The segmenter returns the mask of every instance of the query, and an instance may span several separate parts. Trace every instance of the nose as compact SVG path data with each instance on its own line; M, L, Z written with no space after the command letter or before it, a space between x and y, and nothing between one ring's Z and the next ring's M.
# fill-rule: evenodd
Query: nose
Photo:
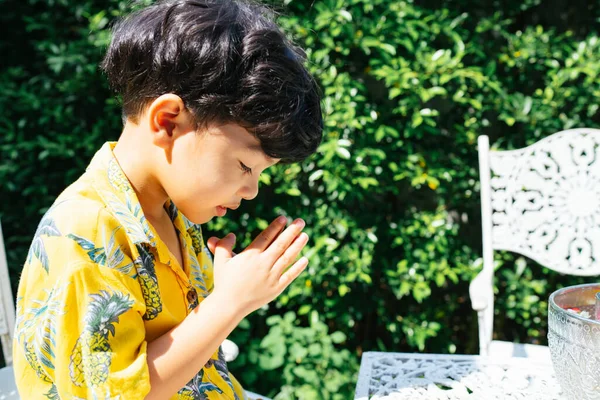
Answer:
M253 179L249 181L248 181L242 186L238 192L238 195L245 200L251 200L255 198L257 196L259 188L258 187L258 179Z

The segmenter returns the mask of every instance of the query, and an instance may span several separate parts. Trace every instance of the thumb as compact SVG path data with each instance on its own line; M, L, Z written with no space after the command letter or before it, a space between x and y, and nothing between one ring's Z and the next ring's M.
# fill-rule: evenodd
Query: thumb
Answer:
M233 256L232 250L235 244L236 238L234 234L230 233L222 239L216 243L215 252L214 250L215 260L215 264L218 262L225 262L232 258Z

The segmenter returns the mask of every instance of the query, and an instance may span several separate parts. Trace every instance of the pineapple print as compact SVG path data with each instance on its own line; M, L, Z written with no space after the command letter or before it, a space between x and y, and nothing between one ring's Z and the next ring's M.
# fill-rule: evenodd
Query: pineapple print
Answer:
M209 382L203 382L204 372L202 369L187 385L178 392L179 400L208 400L207 392L211 391L215 391L219 394L223 394L223 391L217 386Z
M192 241L192 245L194 250L194 256L190 257L190 277L194 286L199 289L201 296L205 297L208 293L208 289L206 285L205 278L202 268L199 262L204 247L202 235L200 228L192 225L187 231Z
M211 358L205 367L209 368L213 366L216 370L219 375L227 384L231 388L235 398L235 400L240 400L234 388L230 378L228 369L226 361L223 353L221 347L219 347L217 359L213 359Z
M46 393L43 395L50 400L60 400L60 398L57 387L56 387L54 383L51 387L50 390Z
M171 201L169 201L167 207L167 212L172 222L174 222L176 219L178 215L178 210L174 203Z
M121 199L110 192L105 194L106 198L109 199L108 203L113 207L120 219L124 224L129 236L134 237L134 242L144 242L149 241L153 243L154 237L148 224L140 204L137 199L130 183L117 162L113 157L108 163L107 173L109 182L113 189L117 192L123 193L125 198L125 208Z
M128 180L123 173L118 163L115 159L111 159L108 164L108 171L107 169L108 176L108 180L112 187L118 192L126 193L131 190L131 186Z
M187 230L192 240L192 243L194 250L197 255L201 254L204 249L203 239L202 234L200 229L194 226Z
M201 270L201 267L196 256L197 255L190 255L189 259L190 261L190 280L194 287L199 290L199 295L206 297L207 293L207 290L205 282L204 276ZM192 309L197 305L196 303Z
M71 355L70 370L70 376L73 383L77 386L88 385L92 387L99 386L107 380L112 356L109 340L109 334L115 335L115 325L119 320L119 316L130 309L134 302L129 299L129 295L118 293L111 294L103 290L96 294L90 295L91 299L85 317L86 326L77 341Z
M27 257L27 263L30 263L34 257L38 259L46 273L49 273L49 260L43 239L43 237L59 237L61 234L56 225L55 221L50 215L50 209L48 211L41 221L37 229Z
M146 218L133 190L130 189L125 191L123 196L119 197L114 192L106 190L98 190L124 227L128 235L134 243L143 243L147 242L154 245L154 236ZM111 184L114 187L120 181L119 185L122 189L125 182L128 182L120 171L121 180L114 178ZM129 184L127 183L129 189Z
M134 262L137 269L138 279L140 283L147 309L143 319L150 320L155 319L162 310L162 303L154 266L154 257L147 245L143 244L138 244L136 246L140 255Z
M107 199L107 203L111 208L125 229L128 235L134 243L150 243L154 246L154 236L141 207L133 192L126 192L125 197L125 203L121 198L117 197L114 193L106 191L101 191L102 196Z
M96 247L95 243L90 240L74 234L68 234L67 237L75 241L87 254L91 261L99 265L118 270L123 273L130 276L133 268L133 263L130 262L124 265L125 255L121 248L116 244L115 237L116 232L121 228L119 226L113 230L109 240L104 239L105 247ZM106 233L103 237L106 238Z
M122 399L120 394L119 394L115 396L111 396L110 391L107 387L105 394L100 393L99 395L97 391L98 390L92 389L91 392L92 397L83 398L77 397L73 397L73 400L124 400L126 399Z
M60 297L65 287L60 287L57 289L48 290L45 298L33 301L34 307L23 309L23 297L18 297L17 302L16 335L18 342L23 348L26 360L38 377L46 382L51 382L50 376L53 375L55 368L55 354L54 350L56 343L55 339L56 335L56 329L55 322L57 317L64 314Z
M46 382L51 382L50 378L47 375L43 368L41 363L39 359L35 348L32 342L25 341L24 343L25 357L31 368L33 368L37 376Z

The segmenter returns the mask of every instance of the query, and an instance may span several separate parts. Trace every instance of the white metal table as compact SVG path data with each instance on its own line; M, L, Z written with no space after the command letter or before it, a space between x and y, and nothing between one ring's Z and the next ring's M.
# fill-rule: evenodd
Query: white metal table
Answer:
M562 395L551 364L519 357L499 359L473 355L454 355L372 352L364 352L362 358L356 390L355 400L454 400L462 399L507 400L519 399L536 400L566 400Z

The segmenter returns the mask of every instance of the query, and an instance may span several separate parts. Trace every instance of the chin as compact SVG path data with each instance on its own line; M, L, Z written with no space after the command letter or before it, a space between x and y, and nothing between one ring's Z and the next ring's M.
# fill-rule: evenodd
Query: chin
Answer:
M192 223L197 224L204 224L210 221L214 217L198 216L197 218L193 218L193 219L188 218Z
M200 212L196 213L187 213L183 210L179 209L179 213L180 211L184 217L188 219L191 223L196 224L203 224L208 222L213 218L211 215L207 215Z
M196 224L203 224L207 223L213 219L213 217L208 217L206 218L200 219L196 221L192 221Z

